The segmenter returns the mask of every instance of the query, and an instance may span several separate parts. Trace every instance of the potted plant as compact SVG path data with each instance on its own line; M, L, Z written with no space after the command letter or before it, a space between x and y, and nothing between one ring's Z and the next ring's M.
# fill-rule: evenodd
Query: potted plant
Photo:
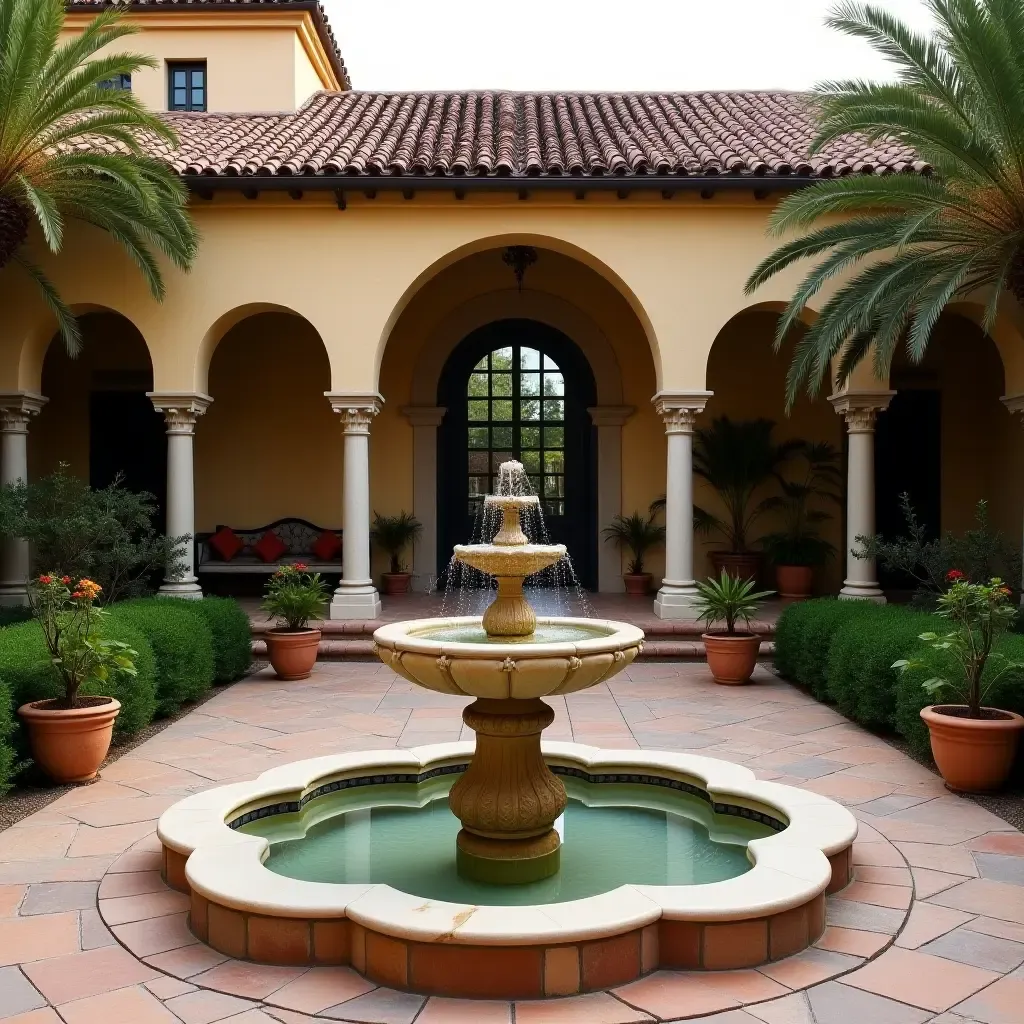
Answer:
M773 591L754 592L754 579L740 580L723 567L719 577L697 583L698 598L695 604L698 621L706 621L708 630L702 636L709 668L717 683L735 685L748 682L756 665L761 637L749 631L751 618L757 611L762 600ZM715 622L724 622L727 627L724 633L710 631ZM737 623L742 620L747 631L737 631Z
M801 600L810 597L813 590L814 569L823 564L835 554L835 546L820 535L819 526L834 519L832 513L819 505L826 503L841 504L839 454L832 445L823 442L804 444L793 453L803 460L804 473L795 479L777 475L782 492L778 504L783 520L783 528L762 538L762 546L775 567L776 587L780 597L792 600Z
M316 661L321 635L321 630L309 628L309 621L323 618L328 598L328 589L318 573L308 573L304 563L283 566L272 575L267 584L262 608L270 618L276 618L280 625L267 631L266 640L269 659L279 679L294 680L308 678Z
M648 551L665 540L666 526L654 522L656 508L653 504L646 518L638 510L629 516L617 515L603 532L606 539L629 549L632 555L623 577L626 593L633 596L641 596L649 593L653 576L645 570L644 560Z
M371 537L372 541L390 556L390 570L382 575L382 592L388 595L405 595L409 590L411 574L402 562L402 555L407 546L414 542L422 531L422 524L413 516L403 510L400 514L393 516L385 516L375 513Z
M103 588L86 577L75 582L72 577L51 573L42 575L28 585L32 609L41 626L50 661L64 691L61 697L35 701L23 705L18 712L28 731L33 759L57 783L87 782L94 779L110 747L114 723L122 705L110 696L80 694L82 687L93 682L102 685L115 671L134 675L137 652L124 643L103 637L104 611L94 604Z
M776 480L779 469L804 442L795 440L777 444L772 439L774 423L766 418L738 422L723 416L715 419L710 426L695 431L693 462L694 473L706 480L717 493L724 508L724 516L719 516L700 506L694 507L694 528L699 533L717 535L725 539L727 550L711 552L710 558L716 574L723 570L740 579L756 579L760 573L761 553L753 549L752 528L764 514L780 505L780 496L763 494L766 485Z
M947 575L949 590L938 598L936 613L949 620L956 628L943 636L928 632L919 637L942 656L941 663L949 668L924 680L923 687L930 696L949 701L924 707L920 713L929 730L932 754L947 787L959 792L988 792L1000 787L1011 771L1024 716L986 706L984 700L994 684L1008 671L1024 667L992 649L1001 634L1008 630L1019 610L1011 601L1011 590L996 576L985 584L971 583L960 570L951 570ZM925 668L935 672L935 663L918 658L895 661L893 668L903 671ZM989 662L1000 662L999 668L984 678Z

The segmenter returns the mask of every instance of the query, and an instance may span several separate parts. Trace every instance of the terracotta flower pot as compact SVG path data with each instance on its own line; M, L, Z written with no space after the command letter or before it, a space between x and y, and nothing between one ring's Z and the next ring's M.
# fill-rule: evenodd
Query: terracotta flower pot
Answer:
M624 574L623 579L626 594L632 596L644 596L649 594L652 582L652 574L648 573L643 573L639 574Z
M295 680L308 678L317 659L318 649L321 638L321 631L317 629L296 630L272 629L265 634L269 660L278 677L285 680Z
M80 707L65 709L57 707L55 700L44 700L28 703L19 708L18 713L28 730L33 759L55 783L87 782L95 778L111 744L114 722L121 708L120 702L110 697L79 697Z
M951 789L964 792L987 792L998 789L1005 781L1013 765L1019 735L1024 726L1024 716L1010 712L985 707L982 712L992 717L977 719L965 718L966 706L958 705L927 706L919 713L929 729L933 757L946 784Z
M762 560L762 555L758 552L735 552L713 551L709 556L716 576L720 576L723 569L731 576L743 580L752 579L756 581L759 577Z
M762 637L751 634L741 634L734 636L704 633L702 637L705 647L708 666L716 682L727 685L747 684L755 668Z
M384 573L382 576L382 590L385 595L395 596L407 594L410 587L411 573Z
M801 566L776 565L775 570L777 591L780 598L791 600L804 600L810 597L813 591L814 568Z

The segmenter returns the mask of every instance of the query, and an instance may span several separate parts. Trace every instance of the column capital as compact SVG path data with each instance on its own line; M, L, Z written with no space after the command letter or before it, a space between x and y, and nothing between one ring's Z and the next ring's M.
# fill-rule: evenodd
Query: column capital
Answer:
M828 400L838 415L844 416L849 434L873 432L877 414L887 409L896 391L865 391L861 392L845 391L829 396Z
M439 427L447 411L446 407L424 406L406 406L401 408L401 412L413 427Z
M714 394L709 391L660 391L652 399L657 412L663 419L667 434L684 433L688 434L693 432L697 416L704 410L708 401Z
M0 392L0 432L7 433L27 433L28 422L31 418L39 413L49 399L37 393L25 391L15 391L13 392Z
M204 393L192 392L149 392L147 394L156 410L164 415L168 435L193 435L198 416L203 415L213 401L212 397Z
M326 392L325 394L333 409L342 419L343 433L348 434L368 434L373 419L381 410L384 400L380 393L356 393Z
M609 405L589 407L587 410L595 427L623 427L635 412L635 406L616 406Z

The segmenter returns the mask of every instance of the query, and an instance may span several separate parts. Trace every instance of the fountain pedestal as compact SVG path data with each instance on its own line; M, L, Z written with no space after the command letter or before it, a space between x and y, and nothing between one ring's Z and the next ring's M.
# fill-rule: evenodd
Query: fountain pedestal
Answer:
M550 772L541 754L541 733L555 719L552 708L540 700L479 698L462 712L464 721L476 733L476 749L469 767L449 792L449 807L464 825L457 838L457 863L460 874L484 883L510 884L533 882L557 873L559 866L560 838L552 826L565 809L567 798L563 783Z

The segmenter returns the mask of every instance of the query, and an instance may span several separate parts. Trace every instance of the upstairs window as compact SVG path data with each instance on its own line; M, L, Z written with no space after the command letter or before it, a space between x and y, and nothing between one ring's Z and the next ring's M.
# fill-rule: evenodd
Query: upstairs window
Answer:
M104 80L98 83L98 88L126 91L131 91L132 87L132 78L130 73L120 74Z
M174 111L207 111L207 91L206 84L207 68L206 61L200 62L174 62L168 64L168 109Z

